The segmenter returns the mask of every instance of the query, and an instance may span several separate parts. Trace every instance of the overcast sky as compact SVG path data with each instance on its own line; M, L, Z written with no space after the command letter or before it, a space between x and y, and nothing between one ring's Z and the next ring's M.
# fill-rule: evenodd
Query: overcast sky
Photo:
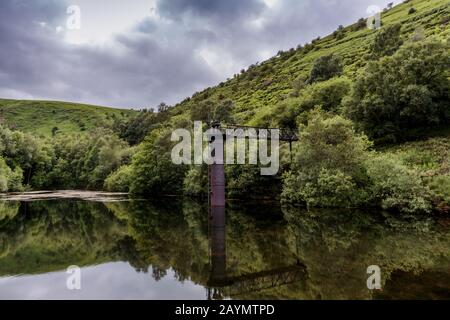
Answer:
M339 24L346 25L368 15L367 8L372 5L383 7L393 0L71 0L0 0L0 98L61 100L129 108L152 107L163 101L172 105L201 89L217 84L253 63L264 60L274 55L279 50L285 50L332 32ZM70 5L77 5L81 11L81 29L69 31L67 21L74 17L66 11Z

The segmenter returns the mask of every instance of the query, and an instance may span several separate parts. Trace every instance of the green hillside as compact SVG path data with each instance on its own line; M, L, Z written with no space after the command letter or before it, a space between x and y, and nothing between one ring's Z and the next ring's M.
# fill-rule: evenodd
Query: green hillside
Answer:
M362 19L347 27L340 26L330 35L284 52L262 63L256 63L227 81L197 93L172 107L166 108L157 113L142 113L127 126L121 136L130 143L143 141L130 165L124 166L107 178L105 184L107 189L149 196L157 194L207 195L207 169L196 166L176 166L171 161L171 133L176 128L192 129L193 121L220 121L224 123L268 127L287 127L298 131L299 137L291 157L285 144L280 149L280 170L275 177L261 177L259 169L251 166L226 166L228 198L275 198L287 203L317 207L354 207L377 206L407 213L426 212L437 206L444 211L449 211L449 178L448 163L440 156L447 146L450 121L450 42L450 8L448 0L408 0L401 4L384 10L381 17L382 27L376 30L367 28L366 19ZM399 149L393 148L407 141L423 139L422 143L405 145Z
M16 129L23 131L46 136L52 135L52 129L58 127L58 133L75 133L87 131L96 127L109 127L113 124L115 119L120 120L126 120L136 114L135 111L88 105L64 102L50 101L10 100L0 99L0 121L10 127Z
M176 106L178 111L191 109L207 100L219 101L229 99L233 101L235 105L234 113L236 122L241 124L264 125L271 125L267 119L276 110L274 106L291 94L299 81L308 77L314 62L319 57L333 53L342 57L344 68L344 75L351 79L355 77L356 73L368 63L366 56L378 30L371 30L365 27L365 22L360 26L356 23L321 39L317 39L308 44L282 52L276 56L264 62L255 64L227 81L198 93L180 103ZM419 28L423 28L424 37L435 35L447 40L450 36L450 25L449 21L450 11L448 0L411 0L383 12L381 17L383 28L400 22L402 37L406 40ZM409 14L411 8L415 8L417 12ZM291 30L291 32L301 32L301 30Z
M171 195L206 196L207 192L207 166L177 166L170 159L174 144L171 140L173 130L179 128L192 129L194 121L217 121L257 126L286 127L298 131L299 139L291 153L285 144L280 149L280 169L275 176L261 176L259 166L246 165L226 166L228 198L272 198L291 204L315 207L380 207L409 213L428 212L437 207L442 211L450 211L450 172L447 159L449 142L450 114L450 9L448 0L408 0L401 4L384 10L381 18L382 28L375 30L367 28L366 20L362 19L347 27L340 26L329 36L284 52L264 62L255 64L225 82L197 93L174 106L158 105L158 112L143 110L133 116L133 111L129 111L65 103L0 100L0 115L9 127L44 135L49 138L35 139L0 127L0 137L5 147L2 155L5 161L0 166L5 173L0 181L0 190L71 188L104 189L148 197ZM114 133L98 130L90 135L51 135L54 128L71 133L77 133L103 126L112 126Z

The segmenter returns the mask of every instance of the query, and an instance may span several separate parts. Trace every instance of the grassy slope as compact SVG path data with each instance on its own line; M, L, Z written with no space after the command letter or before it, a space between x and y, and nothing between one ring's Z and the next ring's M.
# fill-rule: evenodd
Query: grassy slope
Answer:
M129 117L136 113L136 111L116 109L111 108L65 102L47 101L15 100L8 100L0 99L0 121L10 126L20 130L42 135L47 136L52 135L52 128L59 127L59 132L70 133L76 133L91 129L95 127L108 126L113 123L113 116L119 119Z
M345 35L340 41L332 35L326 37L315 42L314 48L308 52L293 49L250 68L246 71L215 87L209 88L178 104L176 109L178 113L183 113L191 107L205 100L215 100L230 99L234 101L236 105L235 113L237 122L258 125L267 125L258 122L259 114L269 112L274 105L285 98L292 90L293 81L300 76L308 76L314 60L321 56L333 53L341 55L345 65L345 75L351 78L365 65L364 55L368 52L368 48L375 36L376 31L365 28L354 32L351 25L344 29ZM450 24L442 24L443 18L450 15L449 0L414 0L407 3L401 4L382 14L382 22L384 26L395 23L402 23L403 38L407 39L418 27L423 27L426 36L438 35L444 38L450 38ZM415 14L407 14L411 6L418 10ZM292 32L301 32L301 30L292 30Z

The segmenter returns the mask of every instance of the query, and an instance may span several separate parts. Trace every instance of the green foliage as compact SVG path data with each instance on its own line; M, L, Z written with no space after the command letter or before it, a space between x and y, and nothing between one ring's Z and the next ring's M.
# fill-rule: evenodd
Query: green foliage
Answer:
M450 205L450 176L438 176L434 178L433 178L430 184L430 187L432 191L434 196L445 202L448 205Z
M208 182L207 167L203 166L192 166L187 172L183 182L183 187L185 195L196 196L202 196L208 194Z
M344 77L338 77L321 82L305 85L296 98L285 99L279 103L274 108L267 109L255 118L255 125L293 128L297 128L297 122L304 123L306 119L308 112L316 107L320 107L326 111L336 112L340 111L342 99L350 92L351 86L350 80Z
M402 44L403 42L400 36L401 34L401 24L394 24L381 28L383 29L379 30L371 47L372 57L376 59L380 58L384 56L389 56L395 53Z
M316 111L310 115L307 127L302 128L300 140L296 153L292 171L285 174L282 198L283 202L305 204L309 206L338 207L347 207L363 205L380 205L385 209L390 209L406 213L430 212L431 206L429 190L424 184L419 173L408 167L397 157L391 154L379 154L369 152L370 143L366 137L355 132L351 122L339 116L328 117Z
M310 73L309 82L311 83L321 81L325 81L336 76L341 76L343 72L342 58L340 56L333 54L320 57L314 62L312 69Z
M371 187L374 198L381 202L383 208L388 209L395 209L401 212L407 213L428 212L431 210L429 190L424 185L419 175L413 170L404 165L399 158L389 154L383 154L370 157L366 162L367 172L371 179L372 185Z
M301 128L300 141L296 147L292 171L284 176L284 184L282 198L285 202L298 202L313 206L354 206L365 200L364 190L357 190L357 186L364 184L366 179L363 164L367 156L367 151L371 144L365 136L356 134L350 121L339 116L329 117L315 110L309 115L308 125Z
M362 29L367 28L367 19L363 18L360 18L357 22L357 23L353 25L353 29L354 31L358 31Z
M170 118L170 108L164 104L159 107L159 112L154 112L153 109L148 110L146 109L143 110L135 117L130 118L128 121L124 122L119 119L116 119L113 127L115 132L118 132L119 137L126 141L131 145L135 145L140 143L144 140L146 136L150 131L159 127L162 123L167 122Z
M227 100L222 102L216 102L208 100L193 107L190 112L192 121L202 121L208 123L212 121L218 121L230 124L234 123L232 115L234 104L231 100Z
M50 172L44 174L35 179L33 184L40 188L63 188L100 189L103 187L105 179L113 172L121 166L130 162L133 153L133 149L129 148L128 144L120 139L110 131L101 129L90 132L90 135L58 135L52 142L54 149L53 165Z
M29 134L0 127L0 155L8 167L15 168L10 175L6 174L7 179L2 181L9 181L9 190L21 190L23 184L30 188L39 189L52 189L59 188L72 189L76 188L83 189L101 189L107 176L122 165L129 162L133 153L133 149L129 147L127 143L121 140L109 130L101 129L90 131L88 135L81 134L75 135L59 134L53 138L38 138ZM5 192L7 189L2 188Z
M4 159L0 156L0 192L21 191L23 190L22 181L23 177L23 173L22 169L18 166L15 170L11 170L6 163Z
M132 182L133 175L133 171L130 165L121 166L117 171L110 174L106 179L104 183L105 190L116 192L129 192L129 188Z
M415 13L418 11L413 7L412 7L408 10L408 14L410 14L410 15Z
M370 63L364 71L356 78L351 95L345 102L348 116L353 120L372 138L394 141L399 137L404 130L447 123L450 117L450 111L448 107L450 84L447 73L450 67L450 56L449 45L441 41L429 40L429 41L409 43L403 47L391 57L385 57L379 61Z
M130 188L131 193L135 194L151 196L164 195L171 195L182 194L184 177L186 170L185 166L172 164L171 155L171 151L173 144L170 140L171 136L171 129L167 128L152 131L140 146L132 162L132 180Z

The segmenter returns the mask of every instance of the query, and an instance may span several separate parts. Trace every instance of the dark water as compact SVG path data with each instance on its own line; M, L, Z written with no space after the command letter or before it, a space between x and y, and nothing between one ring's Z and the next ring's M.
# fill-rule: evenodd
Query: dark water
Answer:
M226 224L209 220L207 209L198 203L170 201L157 204L143 201L102 203L68 200L29 202L0 202L0 299L260 299L450 299L450 220L423 218L402 218L384 213L354 211L281 209L267 204L259 204L247 209L236 203L227 208ZM371 265L379 265L381 272L381 290L369 290L367 286L367 268ZM71 275L65 272L71 264L81 267L81 290L68 290L66 282Z

